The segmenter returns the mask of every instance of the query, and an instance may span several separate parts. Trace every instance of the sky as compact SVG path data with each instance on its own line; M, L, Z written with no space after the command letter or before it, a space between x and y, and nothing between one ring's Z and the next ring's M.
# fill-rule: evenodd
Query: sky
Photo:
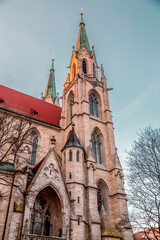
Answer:
M14 89L35 97L40 98L41 92L44 92L48 79L52 56L54 53L55 63L55 71L57 92L62 95L63 89L63 85L66 79L72 51L72 46L76 44L78 33L80 18L80 11L83 7L84 19L90 46L94 45L97 60L99 67L102 63L107 79L107 86L115 89L109 92L111 110L113 118L116 144L118 152L123 168L125 168L126 151L130 149L133 141L137 139L139 131L147 126L160 127L160 112L159 108L160 100L160 0L62 0L0 0L0 84Z

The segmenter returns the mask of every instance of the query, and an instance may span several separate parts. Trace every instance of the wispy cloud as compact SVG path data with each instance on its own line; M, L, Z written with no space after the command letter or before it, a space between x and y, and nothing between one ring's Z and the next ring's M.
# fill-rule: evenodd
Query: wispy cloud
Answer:
M128 118L132 115L134 114L141 108L154 96L155 96L160 93L160 81L158 81L153 84L146 90L137 97L134 99L128 104L120 111L115 115L115 121L123 121Z

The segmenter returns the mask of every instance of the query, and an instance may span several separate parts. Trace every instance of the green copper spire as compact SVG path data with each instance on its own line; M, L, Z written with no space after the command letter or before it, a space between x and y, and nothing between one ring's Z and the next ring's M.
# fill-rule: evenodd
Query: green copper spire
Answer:
M84 43L84 45L88 51L90 55L91 53L90 47L87 35L85 28L85 25L83 19L83 14L81 10L81 18L79 26L79 30L77 42L76 47L76 52L78 53L83 45Z
M52 64L50 70L50 72L49 76L48 81L45 92L43 100L44 98L44 101L47 97L49 93L51 97L53 102L54 103L56 99L56 87L55 80L55 76L54 71L55 73L54 66L54 58L52 58Z

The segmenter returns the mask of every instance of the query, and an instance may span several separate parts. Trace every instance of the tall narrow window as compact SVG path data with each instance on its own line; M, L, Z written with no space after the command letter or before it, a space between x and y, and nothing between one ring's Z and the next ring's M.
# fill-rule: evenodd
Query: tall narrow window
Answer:
M96 159L97 163L102 164L101 155L101 149L99 137L96 132L96 130L92 135L92 148L95 159Z
M98 117L98 105L97 107L98 104L97 99L94 93L93 93L89 95L89 99L90 113L92 115Z
M95 64L93 62L93 77L95 77Z
M84 59L82 63L83 73L86 74L87 74L87 70L86 61Z
M72 80L74 80L76 73L76 67L75 63L73 63L72 68Z
M76 154L76 162L79 162L79 151L77 151Z
M70 102L70 120L72 120L73 114L73 109L74 99L74 95L72 94Z
M31 134L32 139L33 139L32 143L32 147L31 160L31 164L34 165L35 165L36 160L37 148L38 141L38 137L35 131L32 131Z
M69 156L69 161L72 161L72 151L70 149Z
M102 211L101 210L102 202L102 198L101 193L102 195L100 187L98 187L97 192L97 198L98 212Z
M66 162L66 153L64 151L64 165Z

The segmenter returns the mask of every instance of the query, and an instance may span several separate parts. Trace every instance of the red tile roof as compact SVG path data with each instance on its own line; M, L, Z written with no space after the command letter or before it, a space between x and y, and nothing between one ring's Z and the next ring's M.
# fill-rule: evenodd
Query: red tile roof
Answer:
M25 94L9 88L4 86L0 85L0 108L6 109L17 113L22 114L28 117L42 121L59 127L59 123L61 115L61 108L55 105L48 103L44 101Z

